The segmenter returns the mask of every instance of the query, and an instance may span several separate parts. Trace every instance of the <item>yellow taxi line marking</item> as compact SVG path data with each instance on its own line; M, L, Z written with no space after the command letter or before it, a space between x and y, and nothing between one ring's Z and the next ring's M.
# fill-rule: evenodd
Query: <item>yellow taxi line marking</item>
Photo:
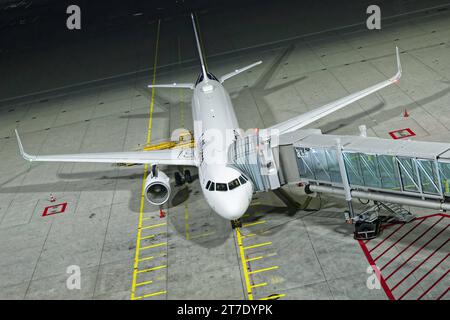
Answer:
M141 286L153 283L153 281L146 281L144 282L136 283L136 286Z
M242 267L245 280L245 283L247 291L248 296L248 300L253 300L252 288L251 287L248 272L247 265L245 261L245 257L244 252L240 230L239 228L236 228L236 234L238 242L239 250L241 258Z
M249 272L249 274L254 274L258 273L263 272L274 270L280 268L277 266L273 266L275 267L264 268L256 270Z
M144 220L142 221L147 221L155 218L153 217L146 217L142 219Z
M142 296L134 297L133 300L143 299L149 297L165 294L168 292L166 291L159 291L161 292L157 292L143 295Z
M249 262L259 260L264 258L263 256L259 256L257 257L251 258L244 260L247 262Z
M145 197L145 183L147 176L148 168L148 164L144 164L144 172L142 182L141 191L140 208L139 213L138 230L136 240L136 246L134 262L134 269L132 281L131 296L132 300L136 299L135 295L137 272L139 260L139 257L141 237L143 218L143 213ZM155 88L152 88L152 91L150 105L148 126L147 133L147 144L150 143L153 119L153 114L155 99ZM158 20L156 35L155 54L153 67L153 71L152 84L156 84L156 69L158 58L158 54L160 31L160 20Z
M279 298L286 296L285 294L277 294L279 295L268 296L268 297L261 298L258 300L271 300Z
M264 283L256 284L251 286L252 288L263 287L261 286L265 286L268 284L265 282Z
M270 245L273 243L271 242L264 242L266 243L262 243L248 246L243 248L245 250L256 248L264 246Z
M147 246L140 248L140 250L144 250L153 248L162 246L167 245L167 242L163 242L161 243L160 243L152 245Z
M261 220L259 221L258 221L250 223L243 224L242 228L243 227L248 227L261 224L266 223L266 221L265 220Z
M151 229L156 228L158 227L167 225L167 223L166 222L162 223L161 223L148 226L140 228L143 230Z
M150 257L141 258L138 260L139 262L146 261L154 259L154 256L148 256Z
M166 268L168 266L166 265L163 265L159 266L151 268L140 270L135 271L139 274L140 273L144 273L157 270Z
M157 235L150 235L148 236L142 237L141 240L149 239L152 238L153 238Z
M243 239L256 236L258 234L252 233L250 234L249 234L242 236Z
M187 204L185 204L185 210L184 214L185 220L185 234L186 240L188 240L190 239L189 228L189 214Z

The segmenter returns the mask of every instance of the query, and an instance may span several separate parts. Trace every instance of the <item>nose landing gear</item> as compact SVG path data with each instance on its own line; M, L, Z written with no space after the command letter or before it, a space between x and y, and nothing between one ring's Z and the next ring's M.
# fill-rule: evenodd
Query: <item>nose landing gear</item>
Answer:
M241 219L237 219L235 220L231 220L231 223L232 229L240 228L242 227L242 223Z
M181 174L183 173L178 171L174 173L175 181L176 186L180 186L184 185L185 182L189 183L189 184L193 182L193 179L190 170L184 170L184 175Z

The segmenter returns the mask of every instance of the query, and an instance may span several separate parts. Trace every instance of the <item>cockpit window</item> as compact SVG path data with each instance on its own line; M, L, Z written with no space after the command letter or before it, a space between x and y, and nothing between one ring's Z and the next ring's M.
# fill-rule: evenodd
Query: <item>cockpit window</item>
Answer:
M208 190L210 191L214 191L215 189L215 184L216 183L212 182L211 183Z
M247 181L243 175L242 174L239 178L239 180L241 184L242 185L246 183Z
M225 191L229 190L227 188L227 184L223 183L217 183L216 186L216 191Z
M208 189L211 183L211 181L208 181L206 185L205 189Z
M238 179L236 179L228 183L228 186L229 190L232 190L238 187L239 187L240 184Z

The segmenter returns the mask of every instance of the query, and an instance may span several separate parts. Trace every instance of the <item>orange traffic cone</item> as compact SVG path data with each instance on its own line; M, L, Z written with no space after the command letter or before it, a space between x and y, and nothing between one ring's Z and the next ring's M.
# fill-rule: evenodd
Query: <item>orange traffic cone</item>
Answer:
M163 209L160 209L160 218L164 218L165 216L165 211L164 213Z

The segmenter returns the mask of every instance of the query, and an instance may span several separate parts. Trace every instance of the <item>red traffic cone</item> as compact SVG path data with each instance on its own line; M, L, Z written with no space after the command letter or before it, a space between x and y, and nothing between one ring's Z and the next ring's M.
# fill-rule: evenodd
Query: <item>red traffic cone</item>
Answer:
M163 209L160 209L160 218L164 218L165 216L165 211L164 213Z
M403 117L409 117L409 113L408 113L407 109L405 109L403 115Z
M56 200L56 198L51 194L50 193L50 197L49 201L51 202L55 202Z

